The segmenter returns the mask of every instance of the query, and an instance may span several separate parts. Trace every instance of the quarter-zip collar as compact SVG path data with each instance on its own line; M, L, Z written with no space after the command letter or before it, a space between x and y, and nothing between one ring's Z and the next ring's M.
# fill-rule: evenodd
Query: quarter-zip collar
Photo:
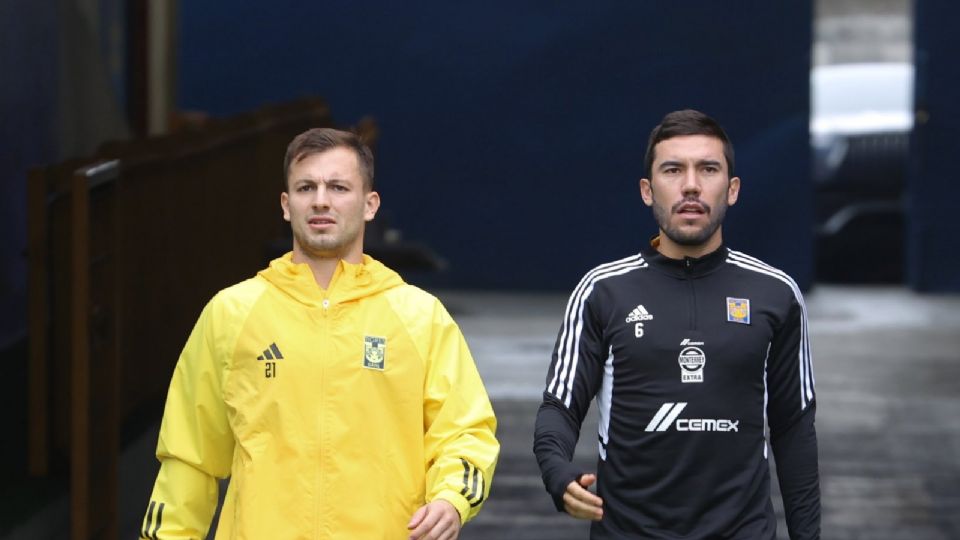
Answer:
M655 237L649 245L644 247L641 251L644 258L651 266L669 275L679 278L696 278L710 273L717 269L725 261L728 251L724 243L718 249L699 258L687 257L680 259L668 258L656 249L659 238Z
M363 254L363 260L359 265L340 260L327 289L321 288L316 282L312 272L307 264L292 262L292 251L270 262L270 266L257 274L300 303L314 307L325 306L324 301L336 304L366 297L403 284L402 278L395 272L369 256Z

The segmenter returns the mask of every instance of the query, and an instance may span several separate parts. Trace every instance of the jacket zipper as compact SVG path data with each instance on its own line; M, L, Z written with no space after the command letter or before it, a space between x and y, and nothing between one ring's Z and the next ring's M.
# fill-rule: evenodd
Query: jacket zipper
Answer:
M695 285L692 275L693 260L687 257L684 261L684 273L690 289L689 303L690 315L690 330L697 330L697 302Z
M329 517L323 511L323 498L325 497L323 477L324 469L323 462L326 458L325 445L324 439L325 435L326 419L324 415L327 409L324 403L325 389L324 390L326 376L323 362L327 356L325 348L321 348L320 363L320 409L317 415L320 421L320 425L318 429L318 449L317 472L317 493L315 509L315 533L314 538L321 538L325 537L324 531L328 525L327 521ZM329 309L330 303L329 298L325 297L321 301L322 311L321 343L328 343L329 329Z

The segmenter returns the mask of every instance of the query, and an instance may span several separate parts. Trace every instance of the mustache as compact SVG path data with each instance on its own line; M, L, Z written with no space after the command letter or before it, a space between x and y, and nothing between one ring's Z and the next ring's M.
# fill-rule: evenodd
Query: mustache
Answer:
M710 205L697 198L693 197L688 197L678 202L671 207L671 213L677 213L682 206L686 204L696 204L704 208L705 213L711 213L712 209Z

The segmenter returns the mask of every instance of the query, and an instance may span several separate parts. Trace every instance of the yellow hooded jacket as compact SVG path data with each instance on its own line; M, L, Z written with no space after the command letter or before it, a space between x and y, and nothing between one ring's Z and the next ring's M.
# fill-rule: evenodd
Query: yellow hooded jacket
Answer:
M460 330L436 297L403 282L399 275L367 256L358 266L341 261L327 290L318 287L307 264L294 264L289 253L252 278L220 292L206 305L181 354L169 390L156 453L161 466L140 532L142 539L205 538L218 502L218 478L231 477L215 537L235 539L407 539L407 522L424 503L444 498L456 507L464 523L477 514L488 495L499 450L492 407Z

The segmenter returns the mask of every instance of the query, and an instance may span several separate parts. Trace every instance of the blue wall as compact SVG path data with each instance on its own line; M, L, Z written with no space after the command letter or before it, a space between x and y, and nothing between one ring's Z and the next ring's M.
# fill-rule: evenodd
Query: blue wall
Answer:
M26 327L27 266L25 252L27 243L26 176L29 168L59 159L57 149L58 43L59 27L55 2L36 2L28 0L4 0L0 5L0 71L4 75L0 87L0 206L0 349L25 335Z
M636 251L657 230L637 188L646 136L663 115L670 110L694 106L719 119L735 142L743 190L739 204L728 213L727 243L789 271L804 286L812 280L811 193L807 128L811 3L739 2L736 7L713 0L686 2L440 2L396 3L383 1L306 3L283 0L275 2L181 2L179 107L226 115L305 95L325 96L337 121L348 126L366 114L376 117L382 132L378 155L378 186L386 210L408 238L427 242L451 261L450 272L426 280L432 286L570 289L586 268Z
M960 63L957 59L958 41L955 21L960 17L960 4L941 1L917 0L915 13L916 73L915 98L918 115L913 134L908 182L907 280L913 288L923 291L960 291L960 174L955 160L960 148L957 129L960 124L960 102L956 99L960 82Z

